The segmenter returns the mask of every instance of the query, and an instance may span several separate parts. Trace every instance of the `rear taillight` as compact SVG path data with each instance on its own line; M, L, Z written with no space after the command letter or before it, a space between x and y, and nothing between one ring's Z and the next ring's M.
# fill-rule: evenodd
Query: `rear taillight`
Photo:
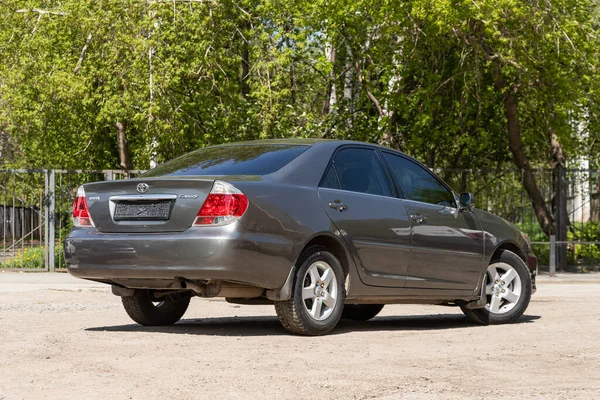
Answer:
M85 193L83 186L80 186L77 191L77 194L74 202L72 210L73 214L73 220L74 226L79 227L89 227L94 226L93 222L89 213Z
M244 214L248 207L248 199L244 194L232 185L228 183L220 181L215 181L213 185L212 189L198 213L194 223L195 226L217 225L223 225L228 224L238 219Z

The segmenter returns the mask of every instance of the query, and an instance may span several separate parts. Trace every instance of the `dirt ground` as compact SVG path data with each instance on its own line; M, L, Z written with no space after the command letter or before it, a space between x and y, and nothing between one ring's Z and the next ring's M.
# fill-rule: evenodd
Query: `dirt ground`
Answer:
M582 280L578 278L543 279L524 317L513 325L482 327L469 325L458 309L443 307L402 305L386 306L380 316L367 323L342 322L330 336L311 338L288 335L280 326L272 306L237 306L218 300L194 299L184 319L173 327L153 329L134 325L122 309L119 298L112 295L106 287L75 280L67 275L48 278L44 275L0 273L0 400L49 398L56 399L108 398L112 399L165 398L198 399L440 399L488 398L600 399L600 277Z

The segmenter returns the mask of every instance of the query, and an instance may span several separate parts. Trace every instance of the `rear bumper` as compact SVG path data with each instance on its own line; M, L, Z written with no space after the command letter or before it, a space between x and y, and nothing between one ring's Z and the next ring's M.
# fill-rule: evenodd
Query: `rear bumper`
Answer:
M163 282L181 278L192 280L215 280L236 282L268 289L278 289L283 285L294 262L292 255L292 243L280 237L244 231L237 222L227 226L191 228L183 232L138 234L101 233L92 228L74 229L67 238L64 245L67 268L72 275L80 278L128 286L158 287Z

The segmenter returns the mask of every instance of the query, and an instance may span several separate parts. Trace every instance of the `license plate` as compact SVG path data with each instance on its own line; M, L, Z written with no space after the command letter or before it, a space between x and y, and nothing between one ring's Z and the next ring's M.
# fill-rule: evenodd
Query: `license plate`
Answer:
M169 220L171 208L172 201L161 201L159 202L119 202L115 204L114 221L132 220Z

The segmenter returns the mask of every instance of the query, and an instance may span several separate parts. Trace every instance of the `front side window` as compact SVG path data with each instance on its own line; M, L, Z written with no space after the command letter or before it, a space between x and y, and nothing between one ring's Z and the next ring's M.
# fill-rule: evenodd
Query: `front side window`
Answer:
M438 180L431 172L414 162L406 158L386 152L383 152L384 158L396 183L402 191L405 199L444 206L455 207L454 195L443 185Z
M369 149L353 148L348 148L340 151L334 158L334 163L342 190L385 196L391 196L391 191L382 166L375 152Z

